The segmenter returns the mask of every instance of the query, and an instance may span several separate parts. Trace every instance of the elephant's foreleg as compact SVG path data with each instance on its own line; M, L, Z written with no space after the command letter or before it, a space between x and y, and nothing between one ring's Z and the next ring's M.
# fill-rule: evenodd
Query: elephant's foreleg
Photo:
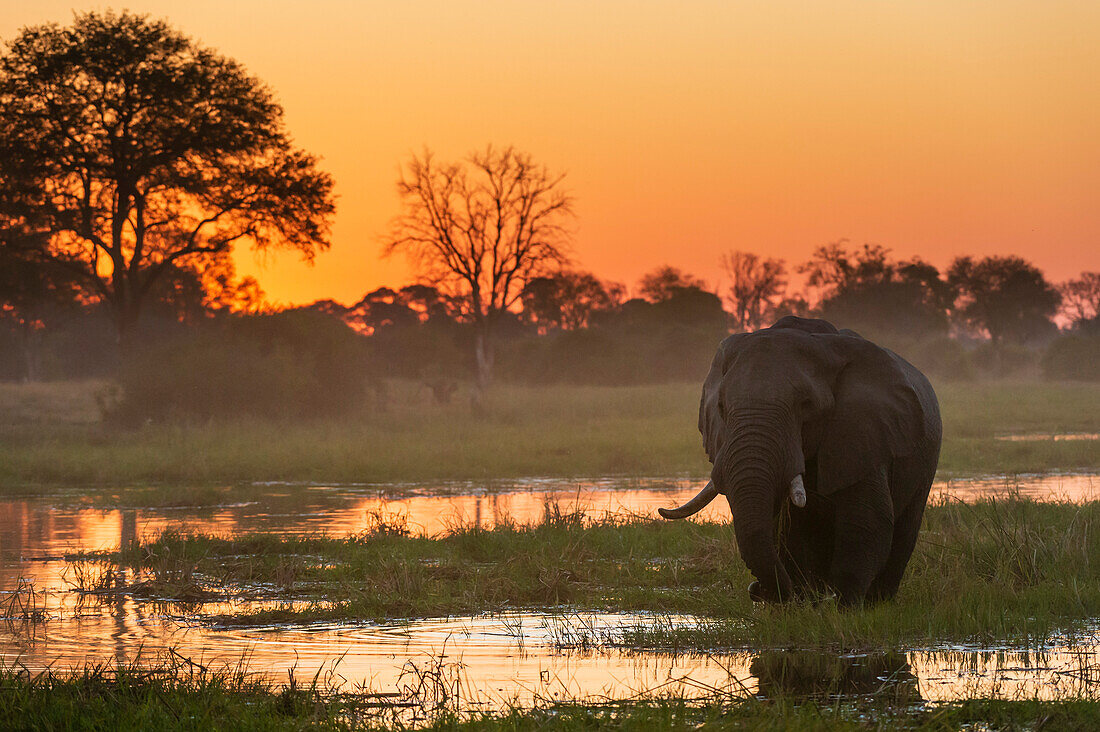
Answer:
M888 600L893 598L896 594L908 562L916 545L931 482L930 476L924 486L908 493L911 497L909 505L902 508L899 516L895 519L894 534L890 555L885 566L873 583L869 591L868 599L872 601Z
M837 592L841 605L860 604L867 595L873 581L880 575L890 556L894 535L894 521L893 508L885 467L874 471L855 485L835 494L834 550L829 573L829 582Z
M895 524L893 544L890 554L882 570L872 583L867 594L867 601L876 602L892 599L896 594L909 559L915 546L921 523L920 516L914 517L908 515L900 518Z

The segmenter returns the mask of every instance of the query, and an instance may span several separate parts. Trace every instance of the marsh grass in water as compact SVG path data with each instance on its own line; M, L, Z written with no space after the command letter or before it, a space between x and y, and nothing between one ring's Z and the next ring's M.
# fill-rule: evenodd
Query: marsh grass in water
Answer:
M753 605L746 593L750 577L738 555L731 525L656 521L641 517L608 516L593 520L569 511L551 512L536 525L503 525L490 531L462 526L436 537L414 536L383 521L372 531L344 538L252 534L233 538L165 534L120 554L73 557L73 562L110 560L131 568L134 576L189 577L213 597L293 600L285 609L213 618L222 623L247 624L420 617L566 607L576 611L653 611L670 619L619 630L614 637L584 637L584 627L575 627L562 646L626 645L678 650L759 647L891 648L957 641L1040 643L1056 632L1083 632L1100 606L1100 504L1043 503L1016 497L969 504L943 502L929 507L921 536L896 601L844 612L829 598L782 606ZM688 624L671 619L679 613L697 618Z
M10 624L18 622L27 623L41 623L51 619L51 614L47 609L50 600L48 591L38 589L33 580L23 577L18 577L15 586L5 592L0 593L0 620Z
M382 712L393 707L394 701L386 694L345 694L336 689L328 671L303 680L291 674L286 683L278 684L248 670L244 665L215 669L170 651L150 663L91 664L78 669L33 672L16 664L0 667L0 728L8 730L67 729L186 729L295 730L314 727L339 730L383 726L386 718Z
M485 414L475 417L465 399L439 406L415 381L392 384L390 408L335 419L304 421L250 419L154 424L124 431L96 421L95 393L104 383L25 385L0 384L0 491L27 491L28 487L157 484L174 493L179 485L204 486L259 481L375 482L461 479L488 480L528 476L681 475L700 478L710 474L697 430L698 384L621 387L526 387L500 384L490 393ZM1094 469L1100 464L1100 441L1009 442L995 439L999 434L1095 432L1100 411L1100 383L992 382L937 385L946 425L940 476Z
M323 729L328 730L418 728L433 730L687 730L705 726L771 730L824 730L1095 729L1100 723L1100 703L1082 700L1051 701L1003 699L976 699L951 704L915 705L865 697L812 700L779 696L736 698L715 694L701 700L651 694L627 701L589 700L538 703L531 709L508 704L500 711L463 712L440 700L411 680L398 693L343 692L334 687L332 673L277 683L252 674L242 667L217 670L177 655L169 655L150 665L92 665L70 671L51 670L35 673L17 666L0 667L0 728L15 730L50 729L265 730Z

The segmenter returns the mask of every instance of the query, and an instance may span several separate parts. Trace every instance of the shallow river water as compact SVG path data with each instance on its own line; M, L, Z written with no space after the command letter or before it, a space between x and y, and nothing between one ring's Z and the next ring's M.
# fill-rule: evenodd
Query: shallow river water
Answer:
M566 698L623 698L648 691L681 695L765 694L824 675L853 694L886 689L929 701L981 696L1100 696L1100 631L1070 640L1054 638L1039 650L955 646L912 650L904 654L815 657L804 652L753 652L686 654L616 648L614 641L627 628L657 622L692 625L692 617L660 618L645 614L517 614L369 623L263 628L217 628L190 621L171 606L129 599L81 603L65 579L72 567L62 556L73 551L117 548L120 543L168 529L228 535L254 531L340 535L359 532L385 520L429 535L459 524L494 525L504 520L529 523L551 510L653 514L657 507L677 504L694 495L700 483L683 480L606 480L588 481L527 480L508 485L449 484L444 486L253 486L246 492L252 499L215 506L141 508L115 504L85 505L76 494L0 499L0 605L9 605L17 589L33 585L36 608L44 612L45 623L0 618L0 660L32 669L66 669L96 662L152 662L170 650L213 669L240 664L283 680L291 668L300 680L323 670L342 686L417 697L424 705L441 700L467 708ZM1081 501L1097 498L1100 478L1093 474L958 481L937 484L934 493L964 500L1012 492L1034 497ZM729 508L715 501L702 518L728 521ZM204 613L227 612L230 606L205 605Z

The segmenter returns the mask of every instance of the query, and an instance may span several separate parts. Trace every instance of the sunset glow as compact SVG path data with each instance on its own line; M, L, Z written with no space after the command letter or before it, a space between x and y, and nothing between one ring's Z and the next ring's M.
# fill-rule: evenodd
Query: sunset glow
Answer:
M397 211L397 166L426 145L448 160L490 143L515 145L555 170L567 172L577 211L574 251L578 266L629 285L658 264L670 263L720 285L720 253L735 248L802 262L816 246L841 238L884 245L901 257L919 255L941 267L957 254L1015 253L1034 261L1054 282L1100 267L1100 100L1095 83L1100 61L1100 5L1089 2L747 2L365 3L328 0L314 3L133 0L125 8L166 19L184 33L241 62L276 92L297 145L323 157L340 194L331 250L309 267L288 253L259 261L246 251L237 259L276 303L301 303L327 297L349 303L380 284L401 285L415 278L402 259L382 260L380 237ZM73 12L109 7L50 0L8 2L0 6L0 36L9 41L22 26L71 20Z

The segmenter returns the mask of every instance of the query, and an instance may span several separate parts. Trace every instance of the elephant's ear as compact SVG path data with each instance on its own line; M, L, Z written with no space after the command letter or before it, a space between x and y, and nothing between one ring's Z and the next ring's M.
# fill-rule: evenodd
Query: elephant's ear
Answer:
M923 437L925 418L918 394L898 359L891 353L861 338L844 335L829 337L847 362L838 375L834 388L835 406L825 421L822 438L817 455L818 472L817 491L826 495L854 484L875 468L914 451Z
M739 343L748 334L736 334L728 337L722 341L712 362L710 370L704 382L699 409L699 429L703 439L705 452L712 464L725 441L725 414L732 405L722 405L721 388L725 373L729 369Z

